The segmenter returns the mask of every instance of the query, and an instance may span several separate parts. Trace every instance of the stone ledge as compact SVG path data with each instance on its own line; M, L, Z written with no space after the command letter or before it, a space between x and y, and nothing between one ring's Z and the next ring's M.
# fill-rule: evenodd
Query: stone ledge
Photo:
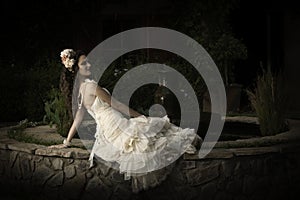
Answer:
M187 180L187 183L192 186L197 186L211 181L217 178L220 174L220 169L219 171L220 165L219 163L212 163L208 166L206 166L202 165L194 169L184 170Z
M81 149L77 148L70 148L56 149L52 149L45 147L43 148L39 148L35 150L35 154L37 155L46 156L54 156L68 158L82 159L86 159L89 158L89 152L86 150Z
M226 122L237 122L246 123L255 124L259 124L258 118L257 117L243 116L226 116Z
M7 144L7 148L11 150L24 152L32 154L34 154L35 150L39 148L44 147L43 145L32 144L30 143L14 142L16 143Z
M1 143L0 144L0 149L2 149L6 150L7 148L7 144Z
M70 149L52 149L45 147L43 148L36 149L35 153L36 155L47 156L55 156L67 158L71 158L72 154L72 150L71 152Z
M209 154L204 157L206 158L202 158L200 159L198 156L198 152L195 154L189 154L185 153L183 156L184 160L195 160L208 159L214 158L219 159L224 158L226 159L231 158L235 155L232 154L234 153L230 151L225 149L213 149Z
M300 121L290 121L291 130L274 136L267 136L259 138L255 138L233 141L220 141L215 144L215 148L205 157L200 159L229 159L238 156L247 156L264 154L269 153L278 153L296 151L294 150L300 151ZM46 146L21 142L8 138L6 131L10 129L1 129L0 134L0 149L11 150L44 156L48 156L81 159L88 159L90 154L88 150L85 150L77 147L85 146L83 144L91 141L82 141L79 139L73 139L76 144L74 148L58 149L50 149ZM24 131L27 133L32 133L32 135L37 135L43 138L45 137L53 139L63 139L60 135L53 133L54 129L47 126L41 126L39 127L29 128ZM183 157L186 160L200 160L198 154L184 154ZM256 121L251 118L245 120Z
M228 159L233 157L242 156L252 156L265 154L274 153L281 153L296 152L300 152L300 143L288 143L290 144L272 145L274 146L258 147L240 148L220 149L215 149L211 150L211 152L203 158L199 158L198 156L198 152L195 154L184 154L183 157L184 160L193 160L214 159Z
M57 149L53 149L47 148L47 146L30 143L19 142L19 141L12 139L7 138L3 139L0 139L0 149L17 151L22 152L39 155L46 156L54 156L67 158L84 159L90 158L89 157L89 152L90 151L79 148L71 148Z
M78 159L88 159L90 155L90 152L88 150L80 149L76 148L72 153L72 157Z
M280 152L280 148L272 146L273 147L258 147L246 148L242 148L230 149L228 150L232 151L235 156L247 156L258 155L262 154L273 153Z
M0 149L6 149L4 150L8 149L8 144L12 144L18 142L16 140L7 138L3 138L5 139L0 139Z
M264 154L269 153L278 153L295 151L297 148L300 152L300 146L299 142L294 144L286 144L276 145L264 147L256 147L238 148L222 149L218 148L214 149L207 155L203 158L198 158L198 153L194 154L186 154L188 153L183 154L184 160L191 160L214 159L229 159L236 156L248 156ZM90 152L87 150L76 148L53 149L47 148L47 146L40 145L28 143L19 142L13 139L7 139L0 139L0 149L11 150L44 156L61 157L67 158L84 159L89 159Z

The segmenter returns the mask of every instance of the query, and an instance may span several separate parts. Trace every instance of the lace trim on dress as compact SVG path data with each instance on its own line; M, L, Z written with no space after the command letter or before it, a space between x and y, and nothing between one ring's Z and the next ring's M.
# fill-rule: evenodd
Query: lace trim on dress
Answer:
M83 89L83 85L82 84L79 90L78 99L78 108L81 109L83 102L83 95L84 97L83 92L84 94L83 90L84 90L84 92L86 88L86 84L84 84L84 89ZM97 82L91 79L85 79L84 83L92 83L97 84ZM101 88L104 90L110 95L112 94L105 88Z

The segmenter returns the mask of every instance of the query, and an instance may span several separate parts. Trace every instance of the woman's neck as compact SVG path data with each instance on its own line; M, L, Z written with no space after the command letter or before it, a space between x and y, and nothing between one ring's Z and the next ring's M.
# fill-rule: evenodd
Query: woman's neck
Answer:
M79 75L78 78L80 84L84 82L85 80L91 78L89 76L85 76Z

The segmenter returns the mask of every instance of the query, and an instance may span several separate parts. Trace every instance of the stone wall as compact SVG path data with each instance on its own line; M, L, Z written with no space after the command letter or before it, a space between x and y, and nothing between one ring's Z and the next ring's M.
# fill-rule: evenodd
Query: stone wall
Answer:
M293 199L299 195L300 183L300 143L292 143L263 147L224 149L215 149L203 159L196 158L197 156L185 154L179 159L166 180L159 185L146 191L142 191L137 194L132 192L131 180L125 180L121 173L95 160L95 166L90 169L88 160L89 152L80 148L56 149L49 149L41 145L21 143L11 139L4 138L0 140L0 183L3 197L8 197L16 199L121 199L206 199L218 200L223 199Z

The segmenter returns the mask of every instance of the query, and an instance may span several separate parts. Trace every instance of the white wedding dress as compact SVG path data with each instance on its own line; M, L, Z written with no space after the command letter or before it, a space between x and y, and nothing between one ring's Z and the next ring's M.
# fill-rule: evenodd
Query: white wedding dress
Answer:
M191 144L195 137L200 137L195 133L194 129L178 127L171 123L167 115L163 117L147 117L143 115L133 118L128 119L120 112L113 108L106 102L97 97L87 112L95 119L97 126L95 136L96 139L92 148L89 160L91 168L93 165L93 159L95 155L108 162L117 163L117 169L124 175L124 179L127 180L133 177L143 176L156 171L161 171L165 169L173 163L186 151L196 151L195 147L191 145ZM82 84L80 90L80 95L82 95L82 86L87 83L97 84L97 82L87 79ZM148 187L146 182L144 185L144 189ZM109 93L108 89L102 88L105 90ZM168 173L164 172L162 173L165 175Z

